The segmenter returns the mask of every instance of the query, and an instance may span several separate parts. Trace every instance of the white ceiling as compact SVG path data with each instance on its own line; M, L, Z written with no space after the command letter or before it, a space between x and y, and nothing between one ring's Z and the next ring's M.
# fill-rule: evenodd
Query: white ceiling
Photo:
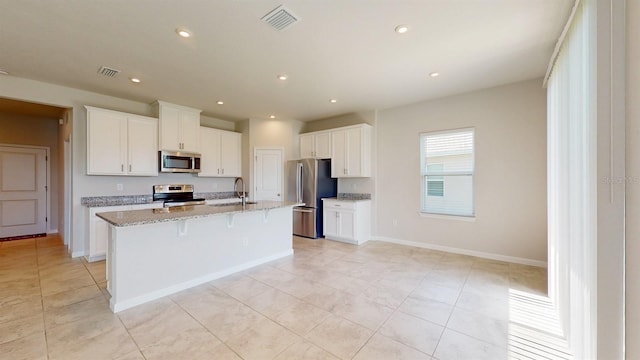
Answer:
M157 99L202 109L205 115L230 120L265 118L272 114L282 119L313 120L358 111L388 108L444 96L543 76L556 41L568 16L574 0L87 0L0 0L0 67L14 76L38 80L149 103ZM281 3L299 17L299 22L278 32L260 19ZM108 78L96 73L102 65L122 70L116 78ZM188 39L179 38L174 31L179 27L188 28L194 35ZM394 27L405 23L410 30L404 35L395 34ZM141 78L143 83L133 84L128 79L133 76ZM285 83L275 77L283 73L290 77ZM440 72L439 78L428 77L430 72ZM334 105L329 102L330 97L339 100ZM223 100L225 105L217 105L216 100Z

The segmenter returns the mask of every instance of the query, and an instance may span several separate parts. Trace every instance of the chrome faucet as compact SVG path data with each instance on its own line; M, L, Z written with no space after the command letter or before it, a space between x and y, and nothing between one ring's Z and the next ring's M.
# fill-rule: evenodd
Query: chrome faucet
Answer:
M237 177L235 180L234 185L234 189L237 197L238 196L241 200L242 207L246 205L246 194L245 190L244 181L242 177ZM238 181L239 182L241 182L242 186L242 192L240 193L237 188Z

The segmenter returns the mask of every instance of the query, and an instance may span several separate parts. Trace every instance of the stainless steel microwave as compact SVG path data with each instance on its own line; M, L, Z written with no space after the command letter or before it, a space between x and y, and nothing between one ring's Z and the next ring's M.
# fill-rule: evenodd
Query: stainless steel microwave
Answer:
M159 171L166 173L198 173L202 170L200 166L201 160L201 155L197 153L178 152L168 151L159 151Z

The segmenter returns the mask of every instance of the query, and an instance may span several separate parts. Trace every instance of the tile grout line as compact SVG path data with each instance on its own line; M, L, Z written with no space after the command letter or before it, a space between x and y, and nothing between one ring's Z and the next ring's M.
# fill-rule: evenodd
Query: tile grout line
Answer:
M38 242L35 238L35 246L36 264L38 272L38 283L40 292L40 296L42 312L43 329L44 333L46 354L45 353L46 359L49 359L49 344L48 339L46 322L45 315L44 296L42 291L42 287L40 269L40 260L38 254Z

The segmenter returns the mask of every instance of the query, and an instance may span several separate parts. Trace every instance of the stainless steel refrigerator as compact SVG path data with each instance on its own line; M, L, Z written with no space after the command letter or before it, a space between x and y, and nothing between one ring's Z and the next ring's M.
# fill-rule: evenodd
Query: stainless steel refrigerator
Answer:
M337 197L337 179L331 177L331 159L302 159L288 161L286 165L287 189L286 196L286 200L293 202L304 203L303 206L294 207L293 212L293 234L300 236L311 238L323 237L323 220L322 203L321 198Z

